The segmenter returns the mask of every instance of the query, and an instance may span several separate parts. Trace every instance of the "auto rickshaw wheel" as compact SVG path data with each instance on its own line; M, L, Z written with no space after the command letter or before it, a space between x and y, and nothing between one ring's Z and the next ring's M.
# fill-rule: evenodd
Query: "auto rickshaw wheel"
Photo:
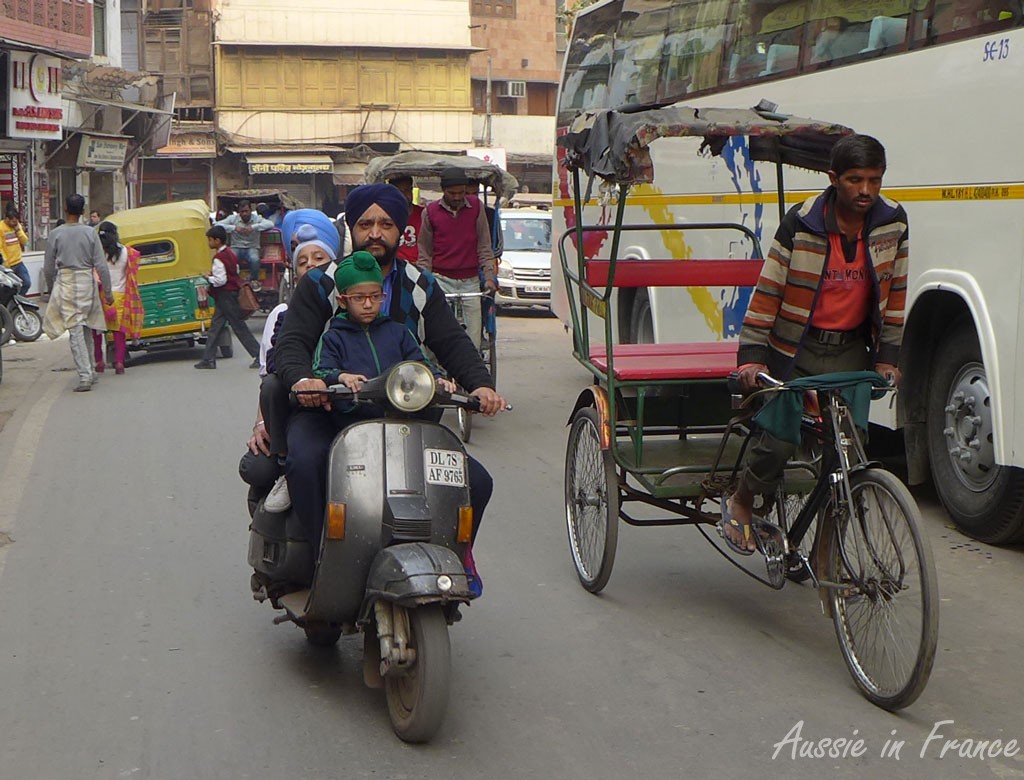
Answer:
M578 409L573 419L567 444L565 467L565 499L567 528L570 550L579 580L584 588L592 593L598 593L604 588L610 577L616 552L620 496L613 455L610 450L601 450L598 412L594 407Z

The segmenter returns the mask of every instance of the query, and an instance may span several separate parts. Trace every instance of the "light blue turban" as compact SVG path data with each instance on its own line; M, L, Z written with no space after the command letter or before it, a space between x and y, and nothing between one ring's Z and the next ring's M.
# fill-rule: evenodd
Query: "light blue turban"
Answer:
M316 229L318 239L322 241L333 250L333 254L337 256L341 250L341 237L333 220L319 210L306 208L287 212L282 220L282 238L287 252L291 255L291 243L295 233L301 225L310 225Z

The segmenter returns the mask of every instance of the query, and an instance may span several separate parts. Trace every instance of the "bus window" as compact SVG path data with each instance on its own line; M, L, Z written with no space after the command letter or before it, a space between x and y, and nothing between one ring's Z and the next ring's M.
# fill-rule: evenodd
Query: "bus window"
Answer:
M659 100L663 102L674 102L691 93L712 90L718 86L729 4L727 0L712 2L696 3L674 6L669 16L669 24L662 51Z
M669 15L669 7L647 9L643 12L631 10L628 0L624 5L615 40L612 76L609 86L608 104L612 107L655 103L658 98L658 83L662 52Z
M987 34L1004 28L1020 25L1022 16L1020 0L936 0L931 16L926 18L922 25L921 30L927 43L944 42L974 35Z
M578 17L573 29L573 36L566 58L564 81L559 101L558 125L567 125L578 112L608 107L608 86L611 76L614 33L622 8L622 2L613 2L590 13Z
M723 37L727 51L725 58L725 81L732 83L742 83L767 76L795 71L800 64L805 22L807 18L807 0L791 0L785 3L769 2L765 0L741 0L736 4L730 29Z

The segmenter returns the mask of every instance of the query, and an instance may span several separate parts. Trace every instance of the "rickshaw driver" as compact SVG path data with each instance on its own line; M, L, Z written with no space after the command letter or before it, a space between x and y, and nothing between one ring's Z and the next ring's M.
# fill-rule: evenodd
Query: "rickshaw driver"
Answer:
M909 244L907 215L901 205L879 195L886 164L884 146L871 136L851 135L838 140L833 149L828 174L832 186L791 209L778 228L742 325L738 356L740 385L748 392L756 390L759 371L783 379L870 368L898 383L901 375L897 366L904 324ZM734 494L723 501L722 533L730 549L748 556L757 549L751 530L755 494L772 495L796 446L761 431L753 442Z
M356 250L365 249L376 257L383 273L385 299L381 308L390 318L406 325L417 339L428 346L458 382L480 400L480 411L491 417L506 406L506 400L496 392L488 370L463 328L459 325L433 275L395 257L409 208L408 200L390 184L374 184L355 187L346 198L346 219ZM327 390L324 381L313 377L313 355L324 327L334 313L336 262L309 271L298 283L289 304L289 312L275 348L275 369L284 386L294 391ZM288 454L285 468L293 507L304 528L311 533L324 510L327 459L335 431L318 415L297 413L290 417L287 436ZM479 462L468 455L468 476L474 520L474 539L493 488L491 476ZM302 407L331 409L328 395L311 394L297 396Z
M250 271L250 281L258 287L261 260L260 255L260 233L273 228L273 223L252 210L251 203L245 199L238 204L237 212L216 223L225 229L229 236L229 246L238 258L239 266L247 264Z

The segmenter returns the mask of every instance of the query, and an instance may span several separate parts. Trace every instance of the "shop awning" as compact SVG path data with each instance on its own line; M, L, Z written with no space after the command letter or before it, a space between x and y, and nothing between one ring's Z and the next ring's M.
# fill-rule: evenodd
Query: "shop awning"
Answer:
M333 159L327 155L295 155L273 154L247 154L246 159L250 175L305 175L322 173L333 174L335 165Z
M0 36L0 48L9 48L14 50L31 51L58 57L66 60L80 62L88 60L91 56L88 54L74 53L49 47L31 44L16 40Z
M164 115L173 115L173 111L166 110L146 105L123 101L113 101L73 94L64 93L63 97L70 100L85 104L103 107L114 107L132 111L138 113L148 113Z
M356 185L362 182L366 167L366 163L335 163L333 173L333 180L335 185Z

